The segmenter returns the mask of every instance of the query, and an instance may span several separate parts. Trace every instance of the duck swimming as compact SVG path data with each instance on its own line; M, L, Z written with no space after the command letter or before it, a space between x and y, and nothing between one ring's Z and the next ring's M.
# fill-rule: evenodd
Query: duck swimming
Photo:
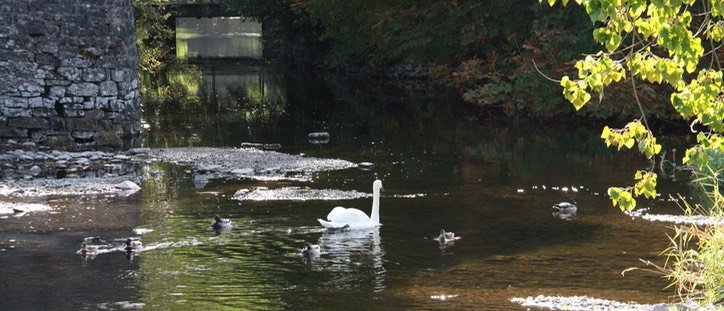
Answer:
M454 233L449 231L447 232L443 229L441 229L440 234L437 238L436 240L441 244L445 244L456 241L457 240L461 238L462 237L456 237Z
M577 211L577 208L575 200L571 197L568 202L561 202L553 205L552 208L562 213L573 213Z
M96 245L88 245L85 241L81 243L81 254L85 255L88 254L96 254L98 251L98 246Z
M310 244L309 242L305 242L304 245L305 245L303 249L301 250L301 254L305 257L316 257L320 256L321 253L320 246L315 244Z
M231 227L231 220L222 218L219 215L215 215L214 220L215 218L215 222L212 225L212 229L217 230L227 229Z
M132 238L127 238L126 243L125 250L128 252L139 252L142 250L143 246L141 241L130 239Z

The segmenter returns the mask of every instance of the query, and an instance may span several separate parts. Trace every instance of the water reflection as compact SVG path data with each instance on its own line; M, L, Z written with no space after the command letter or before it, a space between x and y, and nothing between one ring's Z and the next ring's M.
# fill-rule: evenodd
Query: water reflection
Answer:
M386 271L383 266L385 253L381 243L380 228L376 227L368 230L353 230L345 232L333 233L329 233L325 232L319 239L319 244L330 259L331 264L325 267L326 270L333 272L337 277L333 284L335 287L344 288L349 288L361 280L369 279L377 292L385 289L384 282Z
M176 20L176 45L177 57L182 59L189 58L247 58L262 59L261 23L242 17L187 18L179 16Z

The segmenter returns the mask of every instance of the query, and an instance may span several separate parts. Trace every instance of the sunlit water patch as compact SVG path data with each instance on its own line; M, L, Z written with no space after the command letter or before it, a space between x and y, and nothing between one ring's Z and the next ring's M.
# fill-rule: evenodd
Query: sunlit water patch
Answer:
M624 311L657 311L680 310L699 310L703 311L720 310L712 305L707 305L701 306L690 300L682 303L669 303L643 304L635 302L625 302L596 298L585 296L550 296L538 295L540 296L521 298L518 297L510 299L511 302L519 304L525 307L533 307L554 310L580 310L607 311L611 310Z
M649 208L644 208L625 213L633 218L644 219L649 221L666 222L680 224L712 225L724 224L724 218L701 215L681 215L659 214L648 214Z
M52 209L49 205L45 204L32 203L28 203L0 202L0 215L5 214L13 214L29 212L48 211Z
M120 302L102 303L97 305L97 308L101 310L114 310L121 309L125 310L132 309L143 309L145 306L145 304L140 302L118 301Z
M286 200L297 201L320 200L346 200L373 197L371 193L360 192L355 190L321 189L314 189L307 187L284 187L275 189L271 189L264 187L260 187L253 189L240 189L234 195L232 199L242 201L267 201ZM416 198L425 196L425 194L419 193L417 194L397 194L389 196L396 198Z

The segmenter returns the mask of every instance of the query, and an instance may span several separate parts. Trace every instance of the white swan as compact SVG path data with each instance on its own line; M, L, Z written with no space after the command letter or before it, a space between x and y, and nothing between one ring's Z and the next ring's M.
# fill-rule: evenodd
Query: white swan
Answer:
M373 199L371 215L369 217L363 212L358 209L352 208L346 208L339 206L335 207L327 216L327 220L317 219L324 228L341 228L348 225L350 230L355 230L366 229L380 226L379 209L380 192L384 191L381 180L375 180L373 183Z

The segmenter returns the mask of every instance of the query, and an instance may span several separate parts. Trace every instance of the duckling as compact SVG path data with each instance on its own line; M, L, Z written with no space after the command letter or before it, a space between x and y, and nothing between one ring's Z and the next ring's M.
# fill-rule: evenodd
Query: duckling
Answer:
M369 243L366 248L350 249L349 252L350 259L356 259L354 260L374 257L377 253L377 252L374 247L374 244Z
M350 227L348 224L341 227L330 227L326 228L325 232L329 234L336 233L346 232L350 231Z
M96 245L88 245L84 240L81 244L81 250L80 250L82 255L92 255L97 253L98 251L98 246Z
M227 229L231 227L231 220L222 218L218 215L215 215L215 221L212 225L212 229L217 230Z
M142 250L143 246L141 241L130 239L132 238L127 238L126 243L125 250L128 252L139 252Z
M445 244L456 241L456 240L460 239L460 237L456 237L454 233L452 232L447 232L443 229L441 229L440 234L437 238L436 240L441 244Z
M569 198L569 202L561 202L553 205L552 207L556 210L563 213L573 213L577 211L577 208L575 200L573 198Z
M303 249L301 251L302 256L307 257L316 257L320 256L321 253L320 246L315 244L310 244L309 242L305 242L304 245L305 245Z

